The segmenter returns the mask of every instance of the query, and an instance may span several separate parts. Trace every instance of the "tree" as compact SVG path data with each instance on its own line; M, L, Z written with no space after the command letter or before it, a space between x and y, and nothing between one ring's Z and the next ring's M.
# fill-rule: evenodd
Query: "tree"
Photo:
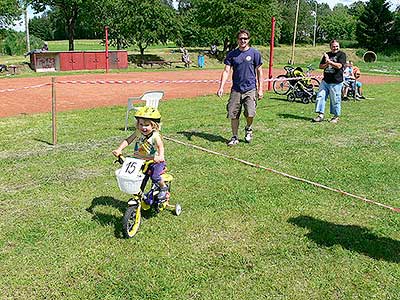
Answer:
M38 37L46 41L55 39L54 38L54 26L48 12L45 12L43 15L39 16L34 16L29 22L29 31L31 35Z
M0 29L8 26L13 25L14 22L19 19L22 13L20 2L17 0L0 0Z
M394 49L400 49L398 48L400 45L400 4L396 9L394 13L394 24L391 36L391 43L394 47Z
M389 9L389 3L385 0L370 0L366 5L364 12L359 18L359 22L357 23L356 34L359 45L370 50L377 51L381 51L390 45L390 41L389 37L391 36L394 25L394 15Z
M183 31L181 34L181 38L185 45L197 45L202 46L215 44L219 45L223 44L224 51L232 49L237 46L236 35L239 29L244 28L250 30L252 37L252 42L259 44L267 43L270 37L271 17L278 15L278 0L249 0L245 1L237 0L187 0L180 1L178 5L183 24Z
M96 14L99 20L97 27L109 26L109 38L112 43L118 46L119 49L134 45L138 46L142 58L145 50L149 45L160 43L164 43L175 38L178 28L176 10L164 0L106 0L101 7L97 7L92 13Z
M328 40L337 39L353 40L355 38L356 18L349 14L349 9L345 6L341 4L337 4L334 8L331 14L328 15L321 19L320 22L321 29L324 31L324 35Z
M352 3L349 7L349 14L357 18L358 19L364 12L366 4L365 3L361 1L359 1Z
M88 11L93 8L96 1L86 0L31 0L33 6L36 12L40 12L45 11L50 6L50 10L54 10L58 9L59 14L60 13L64 20L69 42L69 49L70 51L74 50L74 42L76 26L79 15L83 12Z
M311 43L313 37L313 33L314 19L311 12L315 10L315 1L309 0L301 0L300 2L298 19L297 26L296 41L302 43ZM293 40L294 29L295 21L295 17L297 5L297 0L283 0L281 3L281 11L282 27L280 39L280 43L286 43L291 44ZM317 16L320 12L317 8Z

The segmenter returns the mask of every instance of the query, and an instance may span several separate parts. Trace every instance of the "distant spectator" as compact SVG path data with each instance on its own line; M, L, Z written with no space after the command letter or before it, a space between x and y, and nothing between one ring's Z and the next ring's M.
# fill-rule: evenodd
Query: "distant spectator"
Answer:
M6 65L2 64L0 64L0 72L7 71L8 71L8 69Z
M359 80L359 79L361 75L360 70L358 67L354 66L352 62L347 60L343 74L344 78L343 91L343 98L344 100L348 100L348 95L350 88L354 93L354 98L358 100L361 99L365 99L365 98L362 94L362 84Z
M357 86L356 96L361 99L365 99L365 97L363 95L362 88L362 84L359 80L359 79L361 75L360 69L356 66L353 66L353 76L355 77L356 81L356 88Z
M46 42L45 41L41 49L43 51L48 51L49 50L48 47L48 43Z
M34 49L24 54L25 57L37 53L45 52L49 50L48 47L48 43L46 42L45 41L42 47L43 48L38 49Z
M209 54L210 53L212 55L217 55L218 50L216 45L215 44L211 45Z
M188 50L182 46L181 45L180 50L182 54L182 62L184 62L186 68L188 68L189 67L191 62L190 60L190 56Z

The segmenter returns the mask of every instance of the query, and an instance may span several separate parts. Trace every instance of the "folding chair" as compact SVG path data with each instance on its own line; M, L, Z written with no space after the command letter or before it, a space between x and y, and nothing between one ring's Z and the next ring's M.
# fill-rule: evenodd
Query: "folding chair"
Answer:
M132 97L128 98L128 103L126 115L125 126L125 131L127 130L128 126L129 116L129 112L132 110L138 110L138 108L133 105L135 100L136 101L141 100L146 101L145 107L146 106L158 108L159 102L163 97L164 95L164 91L147 91L149 92L145 92L142 96L138 97Z

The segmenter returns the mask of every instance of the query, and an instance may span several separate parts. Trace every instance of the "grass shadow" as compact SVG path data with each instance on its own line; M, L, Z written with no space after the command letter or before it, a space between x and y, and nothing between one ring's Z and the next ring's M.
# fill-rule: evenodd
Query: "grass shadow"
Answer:
M129 54L128 57L128 62L130 63L137 64L141 64L142 60L147 61L162 61L163 59L161 56L152 54L144 54L143 57L139 54Z
M337 244L350 251L355 251L359 253L370 257L377 260L384 260L389 262L400 263L400 241L389 238L379 236L373 233L367 228L354 225L340 225L308 216L299 216L294 218L290 218L288 222L297 226L309 229L310 231L307 235L308 238L312 240L320 246L331 247Z
M42 139L35 138L32 140L38 141L36 142L40 142L46 144L50 146L53 146L53 143L51 142L46 141Z
M268 98L271 100L275 100L287 102L289 101L287 99L286 96L282 96L280 97L276 96L272 96Z
M123 215L125 211L127 206L126 201L121 201L109 196L100 196L102 197L97 197L93 199L91 205L85 210L92 214L92 220L93 220L104 226L114 225L114 233L115 237L119 238L123 238L122 233L122 222L121 224L122 217L117 217L113 215L103 213L95 210L96 206L108 206L113 207L119 210Z
M92 219L98 223L103 226L107 226L114 225L114 234L116 238L123 238L122 227L122 217L117 217L113 215L100 212L95 209L98 206L106 206L113 207L119 210L123 216L127 208L127 202L125 201L118 200L112 197L106 196L101 196L93 199L91 205L85 210L92 214ZM142 219L151 219L159 214L152 208L148 210L142 210Z
M223 137L219 135L216 135L208 133L203 132L191 131L181 131L176 133L184 135L187 139L191 141L193 136L199 137L209 141L212 142L219 142L226 143L227 140Z
M307 117L290 114L284 113L279 113L278 116L285 119L291 118L290 119L304 120L309 121L312 119L309 117Z

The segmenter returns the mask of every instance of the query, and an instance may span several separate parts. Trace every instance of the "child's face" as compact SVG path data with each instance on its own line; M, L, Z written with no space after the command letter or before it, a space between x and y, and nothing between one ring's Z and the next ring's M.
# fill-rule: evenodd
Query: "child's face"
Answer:
M153 130L153 128L150 120L144 119L139 118L137 122L137 127L140 132L145 135L146 135L150 134Z

